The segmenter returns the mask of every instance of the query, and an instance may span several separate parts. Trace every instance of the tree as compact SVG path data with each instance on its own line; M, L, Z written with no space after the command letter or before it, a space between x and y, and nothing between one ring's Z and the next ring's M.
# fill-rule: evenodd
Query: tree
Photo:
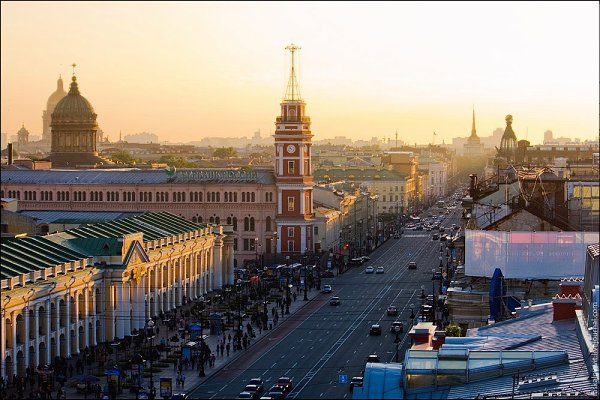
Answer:
M453 323L451 323L446 327L445 332L446 337L459 337L463 336L462 333L462 329L457 325Z
M213 157L222 158L236 157L237 155L237 151L232 147L222 147L214 150L213 155Z
M137 161L136 160L128 151L124 150L119 150L112 154L110 157L113 162L124 164L133 164Z

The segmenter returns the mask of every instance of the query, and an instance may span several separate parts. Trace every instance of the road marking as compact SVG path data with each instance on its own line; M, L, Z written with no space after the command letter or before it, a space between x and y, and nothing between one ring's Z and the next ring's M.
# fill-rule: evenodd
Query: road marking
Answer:
M267 370L265 370L262 375L263 376L269 371Z

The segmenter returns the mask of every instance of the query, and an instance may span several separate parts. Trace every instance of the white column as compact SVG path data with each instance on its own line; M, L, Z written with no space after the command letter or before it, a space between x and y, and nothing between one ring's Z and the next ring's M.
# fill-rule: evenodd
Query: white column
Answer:
M163 286L165 289L165 310L163 311L167 312L169 311L171 307L170 308L171 293L170 276L173 272L167 267L163 267L166 271L167 278L166 281Z
M66 295L66 330L65 334L66 342L66 357L70 357L71 355L71 339L70 335L71 325L71 317L70 290Z
M282 193L279 189L277 193L278 199L278 214L282 214L283 210L282 195Z
M124 338L124 313L123 308L124 310L123 303L123 282L115 282L116 290L116 331L115 336L119 338Z
M277 234L276 247L276 251L277 253L281 253L282 232L282 228L279 224L277 227Z
M304 214L305 212L305 193L303 188L299 193L300 195L300 214Z
M96 291L95 287L92 287L92 319L91 317L92 325L92 345L95 346L97 345L98 341L96 327L98 317L96 314Z
M301 236L300 234L301 241L300 246L301 246L300 251L303 255L304 254L306 247L306 241L307 237L306 232L307 228L305 225L301 225L300 228Z
M60 349L60 335L61 331L60 322L61 318L60 309L60 297L59 295L56 299L56 322L55 326L56 328L55 335L56 351L56 355L60 357L61 354Z
M52 355L51 340L51 335L52 331L51 326L51 301L47 299L45 308L46 310L46 333L45 331L46 339L45 343L46 349L46 358L45 362L49 365L52 360L51 353Z
M180 306L183 304L183 295L185 283L185 265L184 261L180 256L179 263L179 281L175 283L177 283L179 289L178 292L177 301L177 305Z
M79 305L78 296L79 298L78 292L75 292L74 295L75 317L75 326L74 330L75 336L75 345L76 349L75 354L79 354L80 345L79 340Z
M278 174L279 176L283 175L284 162L283 157L283 144L279 144L278 147L278 157L279 167Z
M89 306L90 308L89 298L89 294L90 288L85 288L84 291L84 311L85 309L84 316L84 345L85 347L89 347L90 343L89 339L90 335L89 329L90 319Z
M223 269L222 256L223 242L219 239L215 239L213 250L214 258L213 256L214 280L214 285L213 290L214 288L221 289L223 286Z
M29 364L29 345L30 341L29 337L30 319L30 312L29 307L25 307L23 310L24 316L25 317L24 322L24 336L23 340L24 346L23 352L24 356L24 364L27 365Z
M0 324L1 334L0 353L0 363L1 375L2 377L6 377L5 353L6 349L6 317L2 314Z
M35 344L35 364L33 367L38 368L36 367L40 364L39 355L39 349L41 336L39 330L40 326L39 315L39 305L35 303L34 308L34 322Z
M304 146L298 146L299 154L299 175L302 176L304 175L304 167L303 163L304 157Z
M131 279L123 284L123 303L124 325L124 335L127 336L131 334Z
M12 350L13 374L17 374L17 329L16 312L12 310L11 314L12 328Z

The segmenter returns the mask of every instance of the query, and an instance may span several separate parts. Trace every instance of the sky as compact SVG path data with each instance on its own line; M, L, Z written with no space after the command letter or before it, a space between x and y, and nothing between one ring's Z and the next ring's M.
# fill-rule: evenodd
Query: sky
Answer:
M1 2L1 131L16 134L22 123L33 135L41 135L43 110L60 74L64 79L67 92L74 62L81 94L93 104L100 126L112 142L122 135L146 132L156 133L161 141L186 142L214 136L233 137L250 136L259 129L263 136L272 134L289 74L290 54L284 48L292 42L300 46L297 62L300 90L312 122L313 140L344 136L359 139L395 137L409 143L450 142L453 137L470 135L473 106L476 112L478 136L489 136L495 128L503 128L505 114L513 114L516 138L542 143L544 130L553 130L554 136L598 140L599 125L599 2L295 2Z

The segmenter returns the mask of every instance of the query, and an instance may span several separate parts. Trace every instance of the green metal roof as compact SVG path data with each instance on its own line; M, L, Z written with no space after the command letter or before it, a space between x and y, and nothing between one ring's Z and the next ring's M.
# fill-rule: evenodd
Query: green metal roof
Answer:
M347 180L358 181L371 181L375 180L388 181L400 181L406 179L405 175L393 170L385 170L387 169L378 170L375 168L347 168L343 169L339 168L333 168L329 169L318 169L314 171L314 179L317 181L322 181L327 180L323 177L327 175L331 181Z

